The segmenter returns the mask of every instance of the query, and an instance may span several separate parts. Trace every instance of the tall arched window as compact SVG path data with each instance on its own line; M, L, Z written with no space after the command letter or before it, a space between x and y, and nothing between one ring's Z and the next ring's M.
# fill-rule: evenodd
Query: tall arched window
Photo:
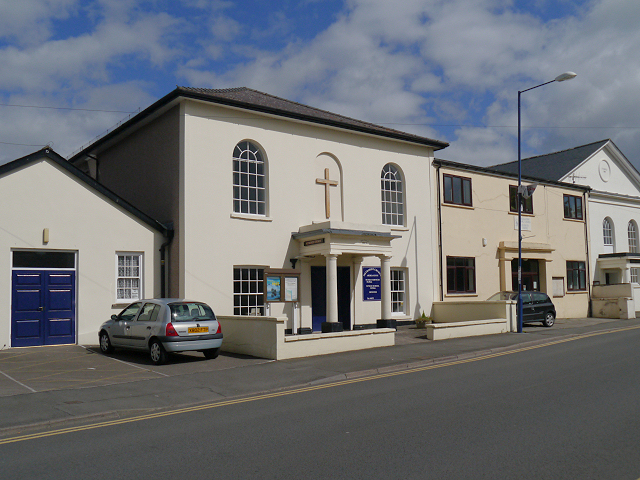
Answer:
M636 224L632 219L628 225L628 233L629 253L638 253L638 229Z
M265 165L262 153L258 147L249 141L242 141L236 145L233 154L233 211L237 213L261 215L266 215L266 188Z
M382 217L382 223L386 225L404 226L404 206L403 183L400 171L394 165L388 164L382 169L381 178Z
M604 249L605 253L613 253L614 249L613 236L613 223L610 218L606 217L603 221L603 237Z

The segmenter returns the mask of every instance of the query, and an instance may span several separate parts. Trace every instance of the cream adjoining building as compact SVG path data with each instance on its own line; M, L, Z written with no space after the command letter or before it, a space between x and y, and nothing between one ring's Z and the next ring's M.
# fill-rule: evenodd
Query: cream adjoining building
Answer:
M458 301L483 301L500 291L517 291L518 245L517 175L498 173L486 168L436 159L433 163L436 170L433 188L437 204L440 227L440 300L447 302ZM545 181L534 181L538 184L532 196L524 205L522 215L522 282L524 291L539 291L547 293L555 304L558 317L587 317L589 304L587 206L588 187ZM533 184L533 180L525 179L524 184Z
M561 151L522 160L522 174L572 184L576 183L591 186L588 198L590 243L590 267L593 283L593 303L592 314L596 316L633 318L640 309L640 249L639 245L640 205L640 173L610 139L600 141ZM513 173L517 171L517 161L492 167L497 170Z

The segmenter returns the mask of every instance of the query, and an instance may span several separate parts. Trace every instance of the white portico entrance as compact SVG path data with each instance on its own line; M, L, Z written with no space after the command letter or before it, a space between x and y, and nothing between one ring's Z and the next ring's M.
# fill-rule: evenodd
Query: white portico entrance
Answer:
M388 227L353 224L331 221L302 226L292 237L299 242L299 253L296 258L301 261L302 328L320 330L324 333L341 331L346 328L357 329L372 325L380 327L395 327L391 311L391 241L396 238ZM370 257L378 257L381 273L380 290L381 290L379 311L374 316L363 309L363 292L362 267L364 259ZM324 292L320 283L324 280Z

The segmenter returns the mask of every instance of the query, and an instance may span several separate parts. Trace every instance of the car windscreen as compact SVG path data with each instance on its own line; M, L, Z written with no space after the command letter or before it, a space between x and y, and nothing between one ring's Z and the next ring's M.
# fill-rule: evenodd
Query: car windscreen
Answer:
M188 302L183 302L179 303L175 303L169 304L171 315L171 322L178 322L201 321L210 320L216 320L216 316L212 310L208 305L202 303Z
M517 298L517 293L511 292L506 292L502 291L504 292L499 292L493 295L486 300L489 301L495 301L516 300Z

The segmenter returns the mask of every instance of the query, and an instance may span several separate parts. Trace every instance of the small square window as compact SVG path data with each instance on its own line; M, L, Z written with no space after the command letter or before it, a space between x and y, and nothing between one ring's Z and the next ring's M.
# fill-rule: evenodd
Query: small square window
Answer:
M470 178L455 176L447 174L443 174L443 185L444 203L468 206L472 206L472 195L471 180Z
M565 194L563 198L564 202L564 218L571 219L583 220L583 212L582 197L570 195Z

